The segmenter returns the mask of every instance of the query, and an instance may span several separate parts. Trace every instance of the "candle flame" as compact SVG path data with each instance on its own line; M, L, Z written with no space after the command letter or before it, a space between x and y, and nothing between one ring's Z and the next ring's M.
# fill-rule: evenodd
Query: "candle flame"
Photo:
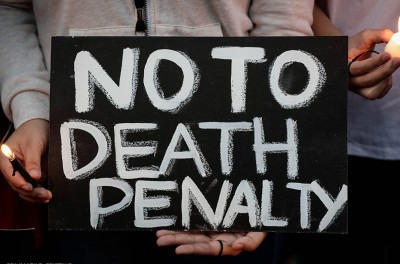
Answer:
M4 155L8 157L11 161L12 160L15 158L15 155L11 150L6 144L3 144L1 147L1 149Z

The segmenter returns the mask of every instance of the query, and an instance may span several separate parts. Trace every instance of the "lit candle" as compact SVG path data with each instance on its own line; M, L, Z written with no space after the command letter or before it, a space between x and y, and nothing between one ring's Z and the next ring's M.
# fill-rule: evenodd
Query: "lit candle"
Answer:
M400 32L399 32L398 32L394 34L389 42L386 46L384 51L390 53L392 57L400 57ZM399 19L398 30L400 31L400 16Z
M38 184L25 169L16 157L15 155L7 145L3 144L1 147L1 149L4 155L7 156L12 165L14 170L12 175L15 176L15 172L18 171L24 179L28 182L32 184L33 188L37 187Z

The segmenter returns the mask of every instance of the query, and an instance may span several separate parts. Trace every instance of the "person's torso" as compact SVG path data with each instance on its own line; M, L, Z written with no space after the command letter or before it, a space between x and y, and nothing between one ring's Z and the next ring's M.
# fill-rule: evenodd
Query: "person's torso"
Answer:
M146 0L144 19L147 25L148 36L265 36L312 35L311 25L313 0L224 0L172 0L164 1ZM47 0L37 0L33 2L39 35L47 66L50 66L50 40L52 36L143 36L142 32L134 32L137 20L137 12L134 0L110 1L91 0L79 1L59 0L55 1Z

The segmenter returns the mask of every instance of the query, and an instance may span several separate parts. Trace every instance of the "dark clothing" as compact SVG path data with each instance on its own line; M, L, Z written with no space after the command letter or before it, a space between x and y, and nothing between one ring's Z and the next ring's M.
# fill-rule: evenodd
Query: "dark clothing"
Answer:
M48 238L49 244L45 246L45 249L43 258L51 262L68 262L74 264L88 264L92 263L99 264L108 264L113 263L117 264L134 263L139 261L143 261L147 263L155 263L158 261L165 263L188 263L192 264L197 263L247 263L256 263L261 260L265 263L277 264L281 263L279 258L281 247L281 235L270 233L260 246L253 253L243 252L238 256L228 256L218 257L210 256L176 255L174 251L175 247L158 247L156 244L156 237L155 232L141 231L50 231Z
M284 243L286 263L303 264L324 263L322 264L357 263L390 264L400 263L396 256L394 238L398 233L399 213L398 215L399 191L396 183L400 170L400 161L391 161L349 156L348 163L349 191L348 207L349 205L348 234L285 234Z

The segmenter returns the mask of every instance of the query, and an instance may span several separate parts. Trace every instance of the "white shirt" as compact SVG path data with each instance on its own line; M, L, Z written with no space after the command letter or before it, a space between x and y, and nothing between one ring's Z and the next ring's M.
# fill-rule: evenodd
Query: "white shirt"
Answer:
M352 155L389 160L400 160L400 69L393 74L393 85L391 89L384 98L372 101L365 99L358 95L349 91L348 98L348 153ZM400 13L400 0L327 0L329 15L336 27L344 33L350 36L366 28L378 29L389 28L396 33L398 30L398 24ZM383 51L386 44L377 44L375 50L379 52Z

